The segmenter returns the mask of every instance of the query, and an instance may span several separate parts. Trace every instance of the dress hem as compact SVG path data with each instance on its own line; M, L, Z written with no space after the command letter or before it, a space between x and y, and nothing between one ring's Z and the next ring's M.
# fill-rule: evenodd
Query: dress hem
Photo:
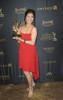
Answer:
M35 77L34 73L36 72L29 70L24 70L21 68L19 68L23 71L27 71L32 72L34 78L36 81L39 77L39 75Z

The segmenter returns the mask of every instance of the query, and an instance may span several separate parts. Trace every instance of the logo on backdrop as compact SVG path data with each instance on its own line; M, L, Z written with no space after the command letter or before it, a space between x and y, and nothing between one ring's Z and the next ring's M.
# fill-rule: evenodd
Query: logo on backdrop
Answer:
M47 64L56 63L56 61L43 61L43 64Z
M19 8L21 9L15 8L15 13L18 14L24 14L26 10L26 7L22 8Z
M0 79L4 80L8 80L9 79L9 75L3 75L5 76L1 75L0 74Z
M53 53L54 49L55 51L55 47L45 47L47 48L43 48L43 49L45 52L50 54Z
M57 41L56 34L55 32L52 32L52 35L53 41Z
M51 35L50 33L41 34L41 36L40 40L45 41L50 41L48 40L57 41L58 40L56 36L56 33L54 32L53 31Z
M4 14L2 12L2 8L0 8L0 17L4 17Z
M7 40L3 38L4 39L0 39L0 42L3 42Z
M52 72L47 72L46 76L52 76Z
M54 25L54 20L49 20L47 21L43 20L42 23L42 25L46 27Z
M2 51L0 51L0 55L4 55L4 52Z
M6 64L4 64L0 65L0 67L12 67L12 64L10 63Z
M20 77L25 77L25 75L20 75L17 77L22 78Z
M58 9L57 5L52 5L54 6L47 7L37 8L37 11L41 11L48 10L58 10Z

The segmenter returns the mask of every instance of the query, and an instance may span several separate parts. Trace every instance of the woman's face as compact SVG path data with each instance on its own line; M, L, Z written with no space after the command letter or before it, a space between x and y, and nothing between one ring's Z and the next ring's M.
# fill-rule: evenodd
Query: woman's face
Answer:
M26 23L32 24L32 23L34 20L34 15L32 13L28 13L25 19Z

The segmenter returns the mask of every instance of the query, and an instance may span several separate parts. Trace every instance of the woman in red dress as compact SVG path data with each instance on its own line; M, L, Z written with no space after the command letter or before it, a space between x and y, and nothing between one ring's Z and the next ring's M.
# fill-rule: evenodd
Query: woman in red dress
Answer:
M17 28L18 33L17 31L17 34L21 34L21 38L17 37L13 37L13 39L15 39L20 43L19 48L19 68L22 69L27 79L29 86L29 88L27 88L27 91L29 91L28 97L31 97L33 94L33 88L35 85L35 81L34 83L33 76L35 80L39 78L39 71L38 60L38 56L36 48L36 44L35 41L36 43L37 33L37 28L32 24L35 20L35 11L31 9L28 9L25 13L25 19L24 17L25 23L25 25L21 26L19 29L14 26L12 27L15 32Z

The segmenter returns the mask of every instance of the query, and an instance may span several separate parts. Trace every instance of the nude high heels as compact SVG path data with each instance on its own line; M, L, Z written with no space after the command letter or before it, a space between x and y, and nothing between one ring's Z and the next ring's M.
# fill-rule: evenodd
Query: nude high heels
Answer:
M34 83L32 87L35 89L35 85L36 87L35 83ZM28 91L29 91L29 88L25 89Z
M33 96L33 87L29 87L29 92L28 96L29 98Z

